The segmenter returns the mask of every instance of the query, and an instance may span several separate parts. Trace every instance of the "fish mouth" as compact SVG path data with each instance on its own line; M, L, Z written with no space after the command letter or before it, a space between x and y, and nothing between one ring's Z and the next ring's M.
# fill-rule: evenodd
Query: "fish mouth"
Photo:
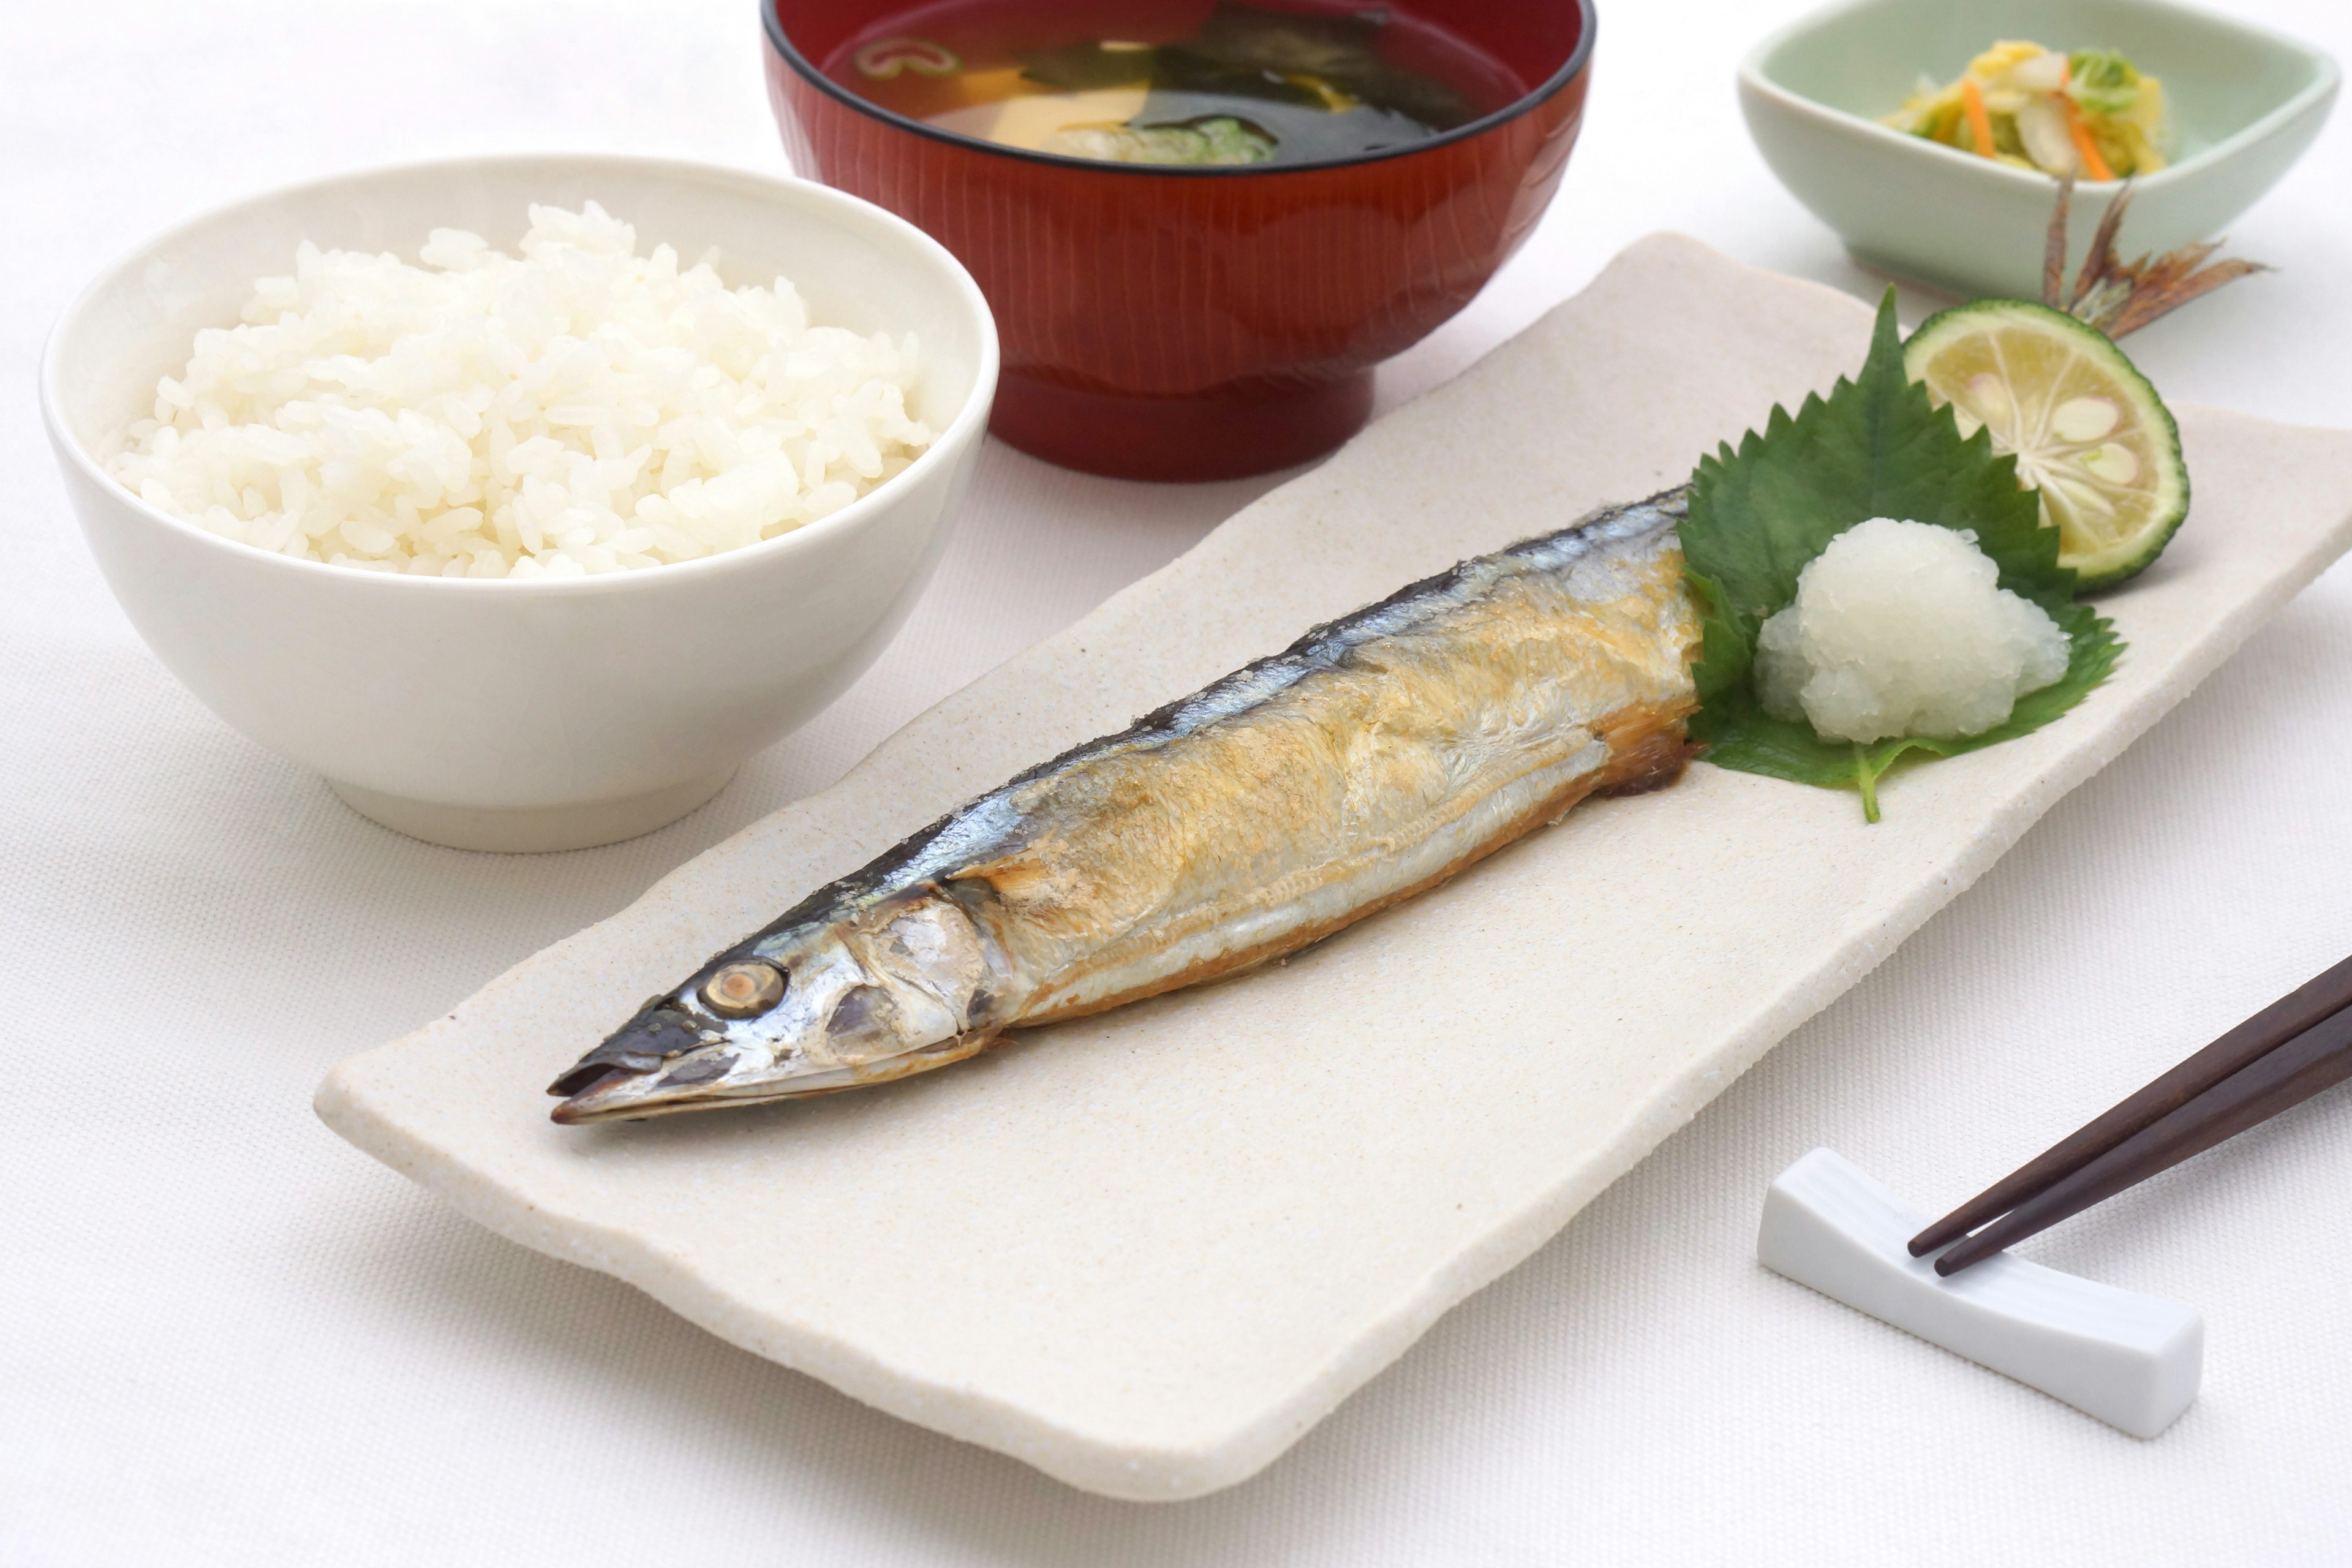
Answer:
M614 1068L604 1073L551 1110L551 1119L559 1125L572 1126L619 1120L635 1120L699 1109L711 1102L708 1094L664 1093L665 1089L686 1089L690 1086L675 1084L672 1075Z
M639 1119L774 1097L782 1085L772 1075L766 1053L733 1041L720 1039L649 1065L625 1059L596 1060L597 1052L554 1082L549 1092L566 1096L550 1113L560 1125L579 1125L606 1121Z
M550 1092L564 1092L567 1086L577 1085L550 1116L557 1124L570 1126L651 1118L718 1108L812 1098L885 1083L960 1061L988 1047L998 1037L992 1032L966 1036L866 1062L808 1066L782 1076L735 1076L741 1060L740 1048L722 1044L642 1070L613 1063L593 1068L587 1059L552 1085Z
M576 1068L551 1087L550 1093L565 1093L568 1098L551 1110L551 1119L557 1124L570 1126L585 1124L606 1119L613 1113L601 1103L608 1097L603 1091L646 1076L620 1068L598 1069ZM583 1075L593 1070L593 1076L583 1083Z
M746 1047L727 1037L723 1028L671 1005L655 1005L619 1030L551 1083L547 1091L564 1100L551 1114L557 1123L570 1125L687 1109L708 1100L744 1062Z
M632 1077L654 1073L688 1053L718 1042L713 1028L675 1006L653 1005L583 1058L550 1085L547 1093L573 1098L596 1088L616 1074Z

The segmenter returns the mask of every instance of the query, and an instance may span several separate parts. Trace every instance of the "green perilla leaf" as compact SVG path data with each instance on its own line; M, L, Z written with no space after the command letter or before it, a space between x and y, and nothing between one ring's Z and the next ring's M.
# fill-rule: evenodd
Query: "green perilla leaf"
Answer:
M1690 584L1702 606L1706 642L1694 673L1703 706L1691 729L1715 765L1816 785L1858 789L1874 822L1877 781L1900 761L1956 755L2032 731L2068 711L2111 673L2123 648L2110 623L2074 601L2075 574L2058 564L2059 532L2041 525L2037 495L2019 485L2013 458L1994 455L1988 432L1963 438L1949 407L1940 408L1906 375L1891 288L1882 304L1868 359L1857 379L1841 379L1827 399L1810 395L1794 416L1776 405L1765 427L1699 463L1681 536ZM1822 738L1806 723L1778 719L1764 712L1751 679L1757 638L1764 621L1794 600L1800 573L1847 528L1881 516L1976 531L1978 544L2000 569L2000 584L2041 606L2067 633L2074 651L2062 680L2020 700L2010 721L1980 735L1956 739L1896 738L1865 746Z

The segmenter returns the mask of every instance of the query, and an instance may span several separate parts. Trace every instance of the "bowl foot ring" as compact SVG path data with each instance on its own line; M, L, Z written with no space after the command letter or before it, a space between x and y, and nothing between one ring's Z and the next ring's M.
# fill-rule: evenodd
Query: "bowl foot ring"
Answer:
M331 779L326 782L336 795L359 814L394 831L436 845L462 849L505 853L541 853L595 847L637 837L676 822L708 803L730 782L737 770L732 768L641 795L613 800L546 807L517 808L475 807L411 799Z
M1031 455L1063 467L1118 479L1161 482L1206 482L1246 478L1283 470L1320 458L1345 443L1368 423L1374 406L1375 374L1369 368L1317 382L1242 382L1192 396L1129 396L1079 389L1009 368L1001 378L990 429L998 438Z

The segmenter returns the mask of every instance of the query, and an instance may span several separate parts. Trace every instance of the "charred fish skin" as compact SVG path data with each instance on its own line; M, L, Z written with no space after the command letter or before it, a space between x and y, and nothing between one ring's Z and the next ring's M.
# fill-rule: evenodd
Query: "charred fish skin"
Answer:
M906 1077L975 1055L1009 1028L1071 1018L1245 969L1300 949L1448 878L1597 793L1625 793L1671 784L1684 766L1700 633L1675 539L1687 494L1675 489L1460 565L1308 634L1287 649L1019 775L806 900L656 999L552 1085L562 1123L631 1119L831 1092Z

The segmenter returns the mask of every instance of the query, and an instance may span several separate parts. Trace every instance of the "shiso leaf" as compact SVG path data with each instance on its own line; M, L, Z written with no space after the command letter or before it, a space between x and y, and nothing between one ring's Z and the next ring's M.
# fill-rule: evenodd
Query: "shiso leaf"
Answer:
M1862 794L1868 820L1878 821L1877 784L1898 763L1956 755L2032 732L2070 710L2111 674L2124 647L2110 622L2074 602L2075 574L2058 563L2059 532L2041 526L2037 495L2019 484L2014 458L1995 455L1987 430L1963 438L1950 407L1936 408L1924 388L1907 379L1891 288L1882 304L1868 359L1857 379L1841 379L1827 399L1811 395L1794 416L1776 405L1764 428L1700 461L1681 535L1689 584L1701 606L1705 644L1694 674L1702 705L1690 728L1716 766ZM2073 650L2067 672L2058 683L2020 699L2009 721L1979 735L1955 739L1895 738L1866 746L1822 738L1808 724L1766 714L1752 684L1757 637L1765 620L1794 601L1799 574L1847 528L1879 516L1976 531L1978 545L1999 567L2000 585L2040 605L2067 633Z

